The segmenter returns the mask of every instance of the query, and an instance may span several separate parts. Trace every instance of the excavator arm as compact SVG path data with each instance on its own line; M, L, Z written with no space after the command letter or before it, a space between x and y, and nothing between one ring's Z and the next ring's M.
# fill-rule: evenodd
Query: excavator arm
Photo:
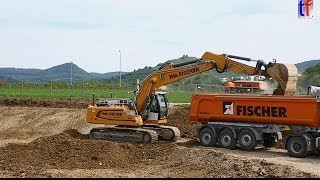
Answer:
M250 75L261 75L267 78L271 78L275 79L278 83L278 87L273 94L277 95L281 95L294 94L297 80L297 75L298 73L296 67L293 65L287 65L276 63L270 63L266 64L260 60L255 60L248 58L230 55L222 54L220 55L209 52L205 52L201 58L196 60L180 64L165 64L161 66L158 70L146 77L140 86L136 94L135 102L137 113L145 118L148 101L152 94L154 94L156 89L160 87L186 78L214 69L221 73L227 71L231 71L239 73L244 73ZM253 67L233 60L231 58L236 59L248 61L255 61L257 66Z
M295 93L298 76L298 72L296 66L292 64L283 64L274 62L266 64L260 60L253 60L249 58L242 57L230 55L219 55L209 52L205 52L201 59L210 60L214 60L216 68L219 72L223 72L227 70L240 73L244 73L250 75L261 75L267 78L271 78L278 82L278 87L274 90L273 95L292 95ZM235 61L230 59L231 58L248 61L253 61L257 62L256 66L255 68ZM264 69L260 69L263 65Z
M259 60L254 60L250 58L240 57L241 56L228 55L224 54L220 55L209 52L205 52L202 57L201 59L208 60L212 60L215 62L215 66L216 70L220 73L222 73L226 71L231 71L239 73L244 73L250 75L261 75L265 76L269 79L267 72L265 71L269 66L264 63L263 61ZM256 67L254 67L241 63L235 61L230 59L231 58L248 61L255 61L256 63ZM265 70L261 69L262 65L265 69Z

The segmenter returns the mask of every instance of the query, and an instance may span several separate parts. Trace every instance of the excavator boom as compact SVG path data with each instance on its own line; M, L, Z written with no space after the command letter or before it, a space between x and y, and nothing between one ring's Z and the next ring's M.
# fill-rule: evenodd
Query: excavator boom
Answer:
M138 113L139 113L143 112L147 102L150 95L154 93L156 89L162 86L181 80L213 69L215 65L213 61L209 60L211 61L196 60L191 62L178 65L175 65L169 64L162 67L157 71L147 76L140 86L140 88L136 96L136 105Z

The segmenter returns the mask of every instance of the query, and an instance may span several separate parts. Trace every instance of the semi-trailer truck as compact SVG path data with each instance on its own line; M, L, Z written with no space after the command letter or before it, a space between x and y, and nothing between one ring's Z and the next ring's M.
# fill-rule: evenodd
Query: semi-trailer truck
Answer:
M301 158L306 156L310 153L315 152L320 150L320 97L318 94L310 95L297 95L289 96L267 95L221 94L193 94L191 102L189 115L191 121L201 122L203 124L198 131L198 136L200 140L200 144L204 146L219 146L224 148L233 149L238 145L244 150L254 150L258 143L271 148L277 140L282 139L282 131L290 129L289 133L284 140L284 147L287 149L289 156Z

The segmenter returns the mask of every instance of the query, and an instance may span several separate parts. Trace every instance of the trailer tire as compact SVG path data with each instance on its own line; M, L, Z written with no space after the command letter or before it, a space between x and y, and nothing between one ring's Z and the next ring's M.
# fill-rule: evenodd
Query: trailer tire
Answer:
M217 142L217 140L215 136L214 138L214 133L211 129L207 128L205 128L201 130L199 136L201 146L202 145L206 147L210 147L214 146Z
M239 143L242 149L248 151L254 150L257 144L256 136L255 136L254 132L250 131L252 130L244 129L246 130L242 130L239 135Z
M223 130L219 133L219 145L224 148L229 149L235 149L236 145L236 137L235 139L233 132L229 129L227 128Z
M290 137L287 143L287 149L289 156L298 158L302 158L306 157L307 153L307 143L305 139L301 137L296 136L294 137Z

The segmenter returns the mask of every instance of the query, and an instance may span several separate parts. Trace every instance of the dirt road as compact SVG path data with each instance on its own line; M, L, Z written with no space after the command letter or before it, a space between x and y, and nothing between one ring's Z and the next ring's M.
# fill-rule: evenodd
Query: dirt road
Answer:
M86 123L85 118L85 109L56 108L48 107L22 107L0 106L0 152L0 177L320 177L319 157L310 157L303 159L289 158L283 149L258 149L252 152L247 152L239 150L229 150L218 148L208 148L200 146L195 140L196 136L196 129L201 125L188 121L188 108L171 108L169 124L176 126L180 129L183 138L175 143L160 143L145 145L130 143L120 143L89 139L86 135L93 126Z
M264 148L257 149L253 152L246 152L239 150L233 152L233 151L222 149L217 149L219 148L215 149L219 152L223 152L223 153L231 155L235 157L247 158L254 159L262 159L272 163L291 166L297 169L302 171L311 173L316 175L320 177L320 169L319 165L320 161L320 157L318 156L310 156L306 158L301 159L290 157L287 155L287 151L282 149L262 149Z
M241 150L239 146L238 148L234 150L230 150L222 148L216 147L209 147L211 148L199 146L199 143L194 141L195 140L187 139L182 139L179 141L184 143L183 144L189 148L192 148L210 150L228 155L242 159L255 159L264 160L268 162L277 164L290 166L298 170L314 174L320 177L320 168L318 165L320 162L320 156L317 155L309 156L306 158L296 158L290 157L287 155L287 151L283 149L269 148L258 147L253 151L249 151L251 152Z

